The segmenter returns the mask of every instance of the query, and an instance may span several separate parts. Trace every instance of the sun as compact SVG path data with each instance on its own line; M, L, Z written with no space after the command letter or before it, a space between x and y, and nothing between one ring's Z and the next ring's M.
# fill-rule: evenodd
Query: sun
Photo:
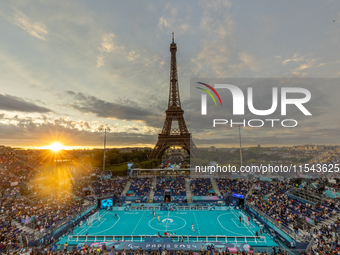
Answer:
M64 145L58 142L55 142L51 144L43 147L39 147L39 149L48 150L55 152L58 152L64 150L70 150L74 147L67 146L64 146Z
M51 149L53 151L57 151L55 152L62 150L63 148L63 146L59 143L55 143L51 144L49 147L48 145L49 149Z

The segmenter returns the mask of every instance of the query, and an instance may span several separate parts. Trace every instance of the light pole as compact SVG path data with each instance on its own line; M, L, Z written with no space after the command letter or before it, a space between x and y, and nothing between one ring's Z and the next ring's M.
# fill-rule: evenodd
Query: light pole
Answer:
M103 174L105 174L105 159L106 143L106 135L108 131L109 133L110 129L109 127L103 127L105 128L100 128L100 131L103 132L104 132L104 146L103 161Z
M242 167L243 164L242 151L241 138L241 134L240 129L241 125L235 125L235 127L238 127L239 131L239 138L240 152L240 163Z
M239 126L239 136L240 150L240 156L241 168L243 164L242 153L241 138L240 126L241 127L239 124L238 128Z

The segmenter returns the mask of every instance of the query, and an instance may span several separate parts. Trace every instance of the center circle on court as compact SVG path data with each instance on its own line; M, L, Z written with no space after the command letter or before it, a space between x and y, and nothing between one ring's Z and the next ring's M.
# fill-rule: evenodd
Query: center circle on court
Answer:
M162 231L173 231L181 229L185 227L186 226L186 222L183 218L176 216L170 216L162 219L161 219L159 223L157 218L154 218L149 221L149 227L155 230Z

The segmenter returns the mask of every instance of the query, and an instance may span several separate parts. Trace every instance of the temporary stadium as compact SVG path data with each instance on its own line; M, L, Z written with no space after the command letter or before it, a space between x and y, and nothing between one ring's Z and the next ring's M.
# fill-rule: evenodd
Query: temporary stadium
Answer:
M1 61L0 122L0 194L0 254L51 255L224 255L234 254L275 255L323 255L340 254L340 179L339 112L340 16L339 1L239 1L226 0L174 1L37 1L17 0L0 2L1 31L0 52Z
M234 175L227 177L190 175L190 170L172 169L155 171L136 169L130 169L127 177L115 177L109 172L104 172L84 164L81 168L82 175L77 175L77 170L71 171L75 179L70 188L66 189L68 183L62 183L56 187L56 191L21 194L17 186L9 187L10 193L5 193L1 201L1 230L10 227L9 238L18 238L18 242L9 247L2 247L2 250L26 250L47 249L53 251L78 251L84 249L123 252L132 251L161 252L165 250L169 253L211 252L234 253L243 252L247 254L281 252L281 254L300 254L321 245L324 249L328 248L327 238L337 234L339 226L338 180L330 178L326 179L317 179L307 176L289 179L264 177L240 178ZM30 167L18 165L13 172L2 170L2 175L13 179L28 175ZM33 187L37 192L40 187Z

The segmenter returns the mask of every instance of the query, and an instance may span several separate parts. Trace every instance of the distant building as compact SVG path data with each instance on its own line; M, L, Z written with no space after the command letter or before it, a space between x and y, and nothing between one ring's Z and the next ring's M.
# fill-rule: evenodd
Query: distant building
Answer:
M208 148L208 151L213 152L217 151L216 147L214 146L210 146L212 147Z
M124 148L120 148L118 149L120 153L132 153L134 151L141 151L139 152L148 151L152 151L152 148L148 147L128 147Z
M276 151L262 151L261 149L260 154L271 155L273 155L279 153Z

